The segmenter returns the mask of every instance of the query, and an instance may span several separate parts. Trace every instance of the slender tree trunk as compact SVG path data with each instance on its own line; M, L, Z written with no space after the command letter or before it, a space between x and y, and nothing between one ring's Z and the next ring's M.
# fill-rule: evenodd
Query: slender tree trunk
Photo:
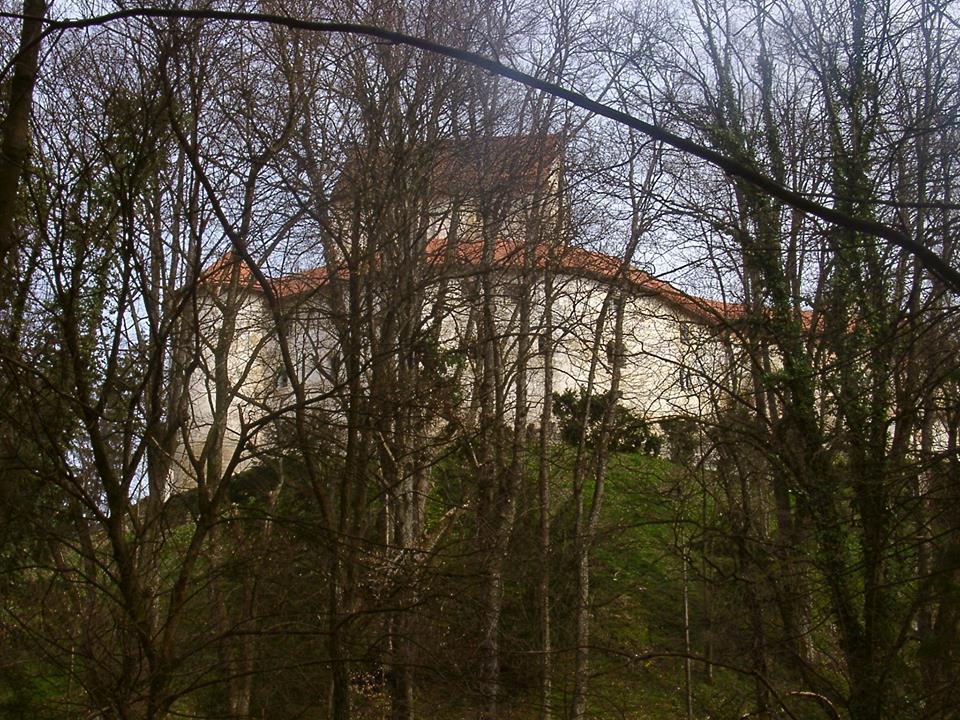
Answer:
M574 482L575 520L575 542L577 582L577 603L575 616L576 634L576 648L572 705L572 720L581 720L585 717L589 679L589 652L591 625L590 586L590 564L594 538L598 526L605 486L611 427L618 399L623 358L623 335L624 299L617 288L610 291L615 307L611 378L605 410L593 451L592 466L594 484L588 507L584 501L584 470L576 470L579 477ZM604 307L598 318L593 350L593 365L596 365L602 341L606 312ZM592 382L588 382L588 393L582 428L583 433L578 454L582 454L585 447L590 411L589 407ZM578 458L577 467L582 467L584 459Z
M575 720L582 720L585 716L589 673L590 599L589 547L586 535L587 527L584 517L584 503L581 491L576 493L575 504L576 519L575 524L576 539L575 544L575 566L577 581L577 591L575 621L575 635L576 645L573 692L571 717Z
M351 711L348 665L343 646L343 627L341 623L342 594L341 583L341 567L340 550L332 547L329 569L327 607L328 617L328 650L331 678L329 702L329 717L333 720L349 720Z
M553 282L552 269L548 266L544 274L544 304L542 344L543 350L543 404L540 422L538 491L539 505L539 544L540 562L538 584L540 658L540 720L549 720L551 716L552 674L552 660L550 586L551 518L550 460L549 453L553 420Z
M404 613L394 613L388 620L390 625L389 634L390 665L388 678L391 700L390 714L391 720L411 720L414 716L414 685L411 665L413 660L411 652L410 626Z
M20 185L25 172L30 148L30 121L33 93L37 75L40 44L38 40L42 27L41 19L46 15L47 7L45 0L23 0L23 14L28 17L23 20L17 58L10 87L9 105L0 130L2 134L2 147L0 151L0 274L0 300L6 301L6 271L18 244L13 222Z
M685 652L684 663L685 695L685 707L687 720L693 720L693 693L691 668L692 664L691 655L692 651L690 625L688 561L685 548L681 548L682 576L683 621L684 635L684 648Z

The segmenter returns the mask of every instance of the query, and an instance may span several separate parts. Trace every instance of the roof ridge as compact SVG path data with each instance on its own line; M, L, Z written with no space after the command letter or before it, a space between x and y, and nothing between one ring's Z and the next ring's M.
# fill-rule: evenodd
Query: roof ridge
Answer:
M555 256L558 269L573 273L580 272L606 282L616 281L618 275L633 286L661 298L689 314L709 322L719 322L742 317L747 312L742 304L706 298L690 294L638 267L626 259L583 247L563 245ZM446 256L450 249L447 236L437 236L424 245L425 261L432 267L451 261L456 265L475 268L481 266L482 241L470 238L456 244L453 258ZM280 297L295 297L317 290L330 280L331 272L329 265L320 265L273 277L270 281ZM495 243L493 265L501 269L520 268L526 259L521 253L530 246L520 241L502 237ZM202 273L202 282L229 283L232 263L241 261L231 249ZM534 268L543 269L548 261L548 244L534 244ZM244 265L241 269L241 280L248 280L253 276ZM343 278L350 270L342 265L336 271Z

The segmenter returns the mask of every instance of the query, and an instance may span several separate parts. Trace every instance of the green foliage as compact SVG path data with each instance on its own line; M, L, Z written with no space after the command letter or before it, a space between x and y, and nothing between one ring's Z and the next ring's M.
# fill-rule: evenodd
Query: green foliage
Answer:
M697 436L698 430L697 422L689 418L680 417L663 420L658 423L661 430L669 452L669 456L672 461L681 464L688 464L693 461L697 450L698 440Z
M61 711L57 706L57 701L64 691L65 679L50 668L41 668L28 663L18 662L6 656L0 664L0 720L33 720L41 718L51 720L70 717L65 710Z
M587 447L594 447L599 439L604 418L607 414L609 405L613 402L609 431L609 449L618 452L641 452L647 455L657 456L661 450L662 438L652 430L646 420L623 406L610 392L589 397L581 388L578 393L568 390L562 393L554 393L554 411L559 421L561 437L564 442L572 446L580 445L584 430L583 420L587 409L586 436Z

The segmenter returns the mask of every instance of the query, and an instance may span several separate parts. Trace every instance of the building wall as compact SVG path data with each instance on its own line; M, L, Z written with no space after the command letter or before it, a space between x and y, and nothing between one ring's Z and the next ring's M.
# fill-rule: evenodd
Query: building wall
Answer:
M231 462L238 471L253 463L256 442L267 437L255 427L269 412L276 381L273 365L276 349L273 329L260 294L250 289L209 284L203 288L197 307L197 363L189 377L187 439L177 457L174 484L178 490L193 486L199 477L207 481L209 475L222 473ZM212 483L220 479L209 478Z
M652 422L680 416L699 416L711 412L723 393L730 363L728 350L713 327L658 296L637 290L623 294L624 313L622 345L617 349L614 339L616 293L606 282L567 273L554 277L553 334L547 339L544 321L544 286L541 280L528 284L531 312L527 362L527 422L536 425L543 407L545 343L553 343L553 392L586 389L593 357L596 352L594 392L601 395L609 389L613 359L619 352L622 364L621 403ZM256 291L240 291L233 301L226 290L215 289L206 293L201 321L203 360L191 383L191 447L195 456L214 450L217 428L223 427L223 455L227 463L241 437L243 423L253 424L292 400L290 383L279 353L276 332L262 297ZM287 299L285 307L290 316L288 341L297 379L304 383L313 412L323 411L336 421L345 391L346 367L328 290ZM456 377L465 423L476 405L479 352L476 330L483 303L476 276L448 282L437 350ZM524 291L518 270L505 268L490 278L505 391L505 422L514 421L517 372L520 345L518 294ZM223 321L235 310L236 324L226 357L218 365L217 344ZM253 452L270 441L269 427L251 435ZM436 284L424 298L424 312L434 312ZM604 303L609 303L603 328L598 337L596 330ZM252 452L245 454L237 466L240 470L252 461ZM370 368L370 356L362 358L361 367Z

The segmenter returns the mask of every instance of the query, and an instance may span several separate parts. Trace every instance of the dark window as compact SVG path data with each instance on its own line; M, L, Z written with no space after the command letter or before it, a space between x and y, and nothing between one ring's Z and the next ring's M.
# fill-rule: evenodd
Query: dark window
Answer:
M515 283L507 283L502 286L502 296L517 303L526 295L526 287L521 283L513 282Z
M688 344L690 341L690 328L688 322L680 322L679 329L680 335L680 339L683 344Z
M612 364L616 361L621 361L626 353L625 346L612 340L607 343L606 350L606 355L608 363Z
M538 352L542 354L546 353L549 345L548 337L544 334L539 334L537 340L537 346Z

